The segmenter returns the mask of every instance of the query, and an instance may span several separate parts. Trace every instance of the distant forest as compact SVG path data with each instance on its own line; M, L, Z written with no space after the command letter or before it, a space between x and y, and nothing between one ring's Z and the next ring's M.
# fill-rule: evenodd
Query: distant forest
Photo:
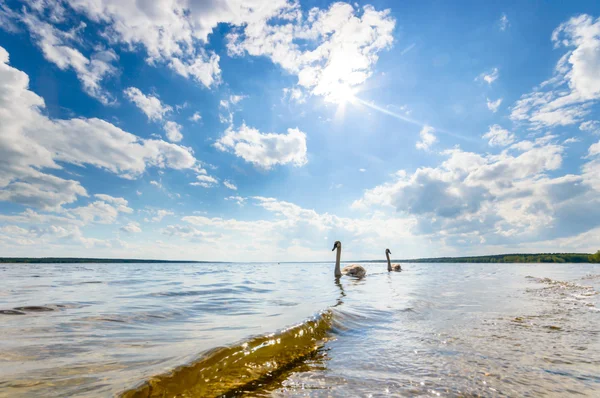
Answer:
M600 263L600 250L594 254L580 253L550 253L528 254L510 254L481 256L428 258L397 260L392 261L404 263ZM159 260L129 259L74 258L47 257L45 258L4 257L0 259L0 263L216 263L211 261L181 261ZM381 262L381 260L365 260L361 261L353 261L362 263L377 262Z
M0 257L0 263L201 263L204 261L181 261L159 260L131 259L113 259L91 258L71 258L51 257L37 258L15 257Z
M399 260L399 262L426 263L600 263L600 249L596 254L578 253L549 253L527 254L510 254L481 256L459 257L426 258L411 260Z

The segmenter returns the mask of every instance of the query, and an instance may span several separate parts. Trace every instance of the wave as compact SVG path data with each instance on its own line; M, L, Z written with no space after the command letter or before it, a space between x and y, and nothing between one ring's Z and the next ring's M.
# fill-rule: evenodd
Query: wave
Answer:
M251 390L263 384L262 382L276 378L313 357L330 337L334 323L334 310L327 310L310 319L276 333L255 337L232 346L215 348L206 353L202 357L190 364L179 367L166 374L155 376L136 387L120 394L121 398L132 398L173 396L222 397L235 396L242 392ZM334 325L339 327L339 319Z

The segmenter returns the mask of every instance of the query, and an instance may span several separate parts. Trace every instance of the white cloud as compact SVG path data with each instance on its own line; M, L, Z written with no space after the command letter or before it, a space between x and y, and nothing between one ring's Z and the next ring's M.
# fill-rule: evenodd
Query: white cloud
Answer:
M226 199L224 200L231 201L229 200L234 201L240 206L244 206L246 199L246 198L239 196L230 196L223 199Z
M505 31L509 26L510 28L510 22L508 19L506 14L504 13L503 13L499 21L499 27L501 31Z
M600 121L592 120L594 121L587 121L580 124L579 129L582 131L589 132L595 134L600 134Z
M201 120L202 118L199 112L195 112L189 119L190 121L197 122Z
M275 63L281 65L285 70L298 76L298 85L309 90L312 94L325 96L326 100L337 101L342 100L341 96L346 96L352 87L362 84L372 73L373 68L378 59L378 53L392 46L395 21L390 15L390 10L378 11L368 5L359 11L349 4L339 2L333 4L326 10L314 8L309 11L308 16L303 18L300 6L296 4L279 14L279 18L273 21L265 20L255 24L250 24L229 35L228 51L233 55L240 55L246 53L256 56L267 56ZM297 43L298 39L307 41L313 45L303 50Z
M114 0L77 0L69 3L71 10L81 13L94 22L107 25L103 34L111 43L121 43L128 49L144 48L148 56L146 61L150 64L165 63L175 72L187 78L191 78L208 87L218 84L220 79L219 56L202 48L207 41L208 36L219 23L231 24L239 26L259 25L291 6L286 0L277 0L266 3L261 0L219 0L215 1L195 0L160 0L149 2L137 2L133 3Z
M210 88L212 86L220 83L220 77L219 56L215 54L208 56L203 54L188 61L182 61L177 58L172 58L169 67L182 76L186 78L192 78L205 86Z
M507 130L496 124L489 127L488 132L481 137L487 140L490 146L507 146L511 144L515 141L515 136Z
M559 26L552 34L552 40L556 48L564 47L568 49L558 62L555 68L555 75L550 79L542 83L531 93L523 95L512 108L511 119L529 123L532 129L540 129L549 127L566 126L582 122L583 118L590 112L590 108L600 97L600 77L597 72L600 68L600 19L595 20L590 16L584 14L570 19Z
M151 210L146 210L144 211L148 213L153 216L149 219L145 219L146 222L161 222L165 216L171 216L175 214L173 211L162 209L149 209Z
M220 139L215 143L215 147L222 151L228 151L259 167L267 170L278 164L292 164L297 167L304 166L307 162L307 157L306 134L296 128L295 129L289 128L287 134L262 133L258 130L247 126L244 123L238 130L234 130L233 127L228 128Z
M366 169L362 168L360 168L359 171L362 172L366 172Z
M578 234L597 226L600 221L600 202L594 189L600 188L600 179L593 174L600 169L600 162L591 161L584 165L582 176L569 174L550 178L561 166L564 148L554 143L554 137L543 137L534 143L529 142L528 149L517 155L504 151L498 155L481 155L454 149L445 152L448 157L438 168L421 167L412 174L402 171L398 172L395 180L366 191L361 199L353 203L353 208L371 211L379 209L417 217L417 225L413 233L428 236L452 247L467 246L484 242L488 245L516 244ZM588 212L588 218L582 219L578 214Z
M73 215L81 219L84 224L94 223L107 224L113 224L117 219L120 213L125 213L129 214L133 212L133 209L129 208L127 200L120 198L115 198L108 195L95 195L99 200L93 202L85 206L61 210L66 214Z
M232 182L228 180L225 180L223 183L223 185L229 189L233 190L237 190L238 189L236 185Z
M283 99L292 102L299 104L302 104L306 102L307 97L303 89L296 87L292 87L294 88L284 88L283 91Z
M420 134L421 141L416 142L416 149L428 150L437 140L436 136L433 134L435 131L432 127L428 126L423 126L419 134Z
M44 115L44 100L28 89L29 80L26 74L8 65L10 55L0 46L0 112L2 119L0 126L0 200L9 201L45 209L56 209L64 204L73 203L79 196L87 196L87 192L78 181L64 179L47 173L48 169L62 169L65 163L81 166L90 165L129 179L138 178L148 167L189 169L198 164L190 149L158 140L142 139L100 119L51 119Z
M138 88L130 87L124 90L125 96L132 102L147 116L149 120L158 121L162 120L168 113L172 112L173 108L168 105L163 105L159 98L149 95L144 95Z
M62 70L73 69L81 83L85 92L105 104L112 102L114 98L99 85L103 79L116 73L116 68L111 64L119 59L113 50L99 49L93 52L89 59L69 44L76 42L81 30L86 27L83 23L69 31L61 31L52 25L41 20L33 14L24 12L19 19L26 25L35 42L40 48L45 58Z
M503 99L501 98L498 99L494 101L491 101L488 97L487 101L487 105L488 109L492 111L494 113L496 113L498 109L501 104Z
M588 152L588 156L591 157L598 155L600 155L600 142L593 144L589 147Z
M163 127L166 133L168 139L173 142L178 142L182 140L183 136L180 131L182 127L182 126L175 122L171 121L166 121Z
M190 185L195 186L200 186L206 188L210 188L218 184L218 182L214 177L204 174L200 174L196 176L197 181L195 182L190 183Z
M491 71L480 74L476 79L477 80L482 80L489 84L491 84L498 79L499 75L499 71L498 68L493 68Z
M127 233L138 233L142 232L139 223L135 222L129 222L129 223L121 227L120 230Z
M567 144L581 142L579 141L581 140L576 137L571 137L563 141L563 144Z

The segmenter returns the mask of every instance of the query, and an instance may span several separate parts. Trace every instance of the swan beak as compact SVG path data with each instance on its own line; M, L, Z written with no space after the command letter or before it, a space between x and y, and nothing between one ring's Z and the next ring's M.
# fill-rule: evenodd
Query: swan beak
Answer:
M334 244L332 251L334 251L336 249L337 245L338 244Z
M388 253L391 254L392 254L392 252L388 250Z

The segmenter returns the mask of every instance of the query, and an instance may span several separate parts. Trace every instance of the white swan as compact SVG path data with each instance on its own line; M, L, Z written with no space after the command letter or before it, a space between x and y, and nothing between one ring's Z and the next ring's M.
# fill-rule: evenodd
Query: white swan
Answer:
M360 278L364 277L366 274L366 270L361 266L356 264L345 266L340 272L341 248L342 246L340 241L335 241L332 251L337 249L336 258L335 273L335 277L338 278L344 275Z
M402 271L401 265L399 264L391 264L390 256L391 252L389 249L386 249L386 254L388 266L388 272L393 271L399 272Z

